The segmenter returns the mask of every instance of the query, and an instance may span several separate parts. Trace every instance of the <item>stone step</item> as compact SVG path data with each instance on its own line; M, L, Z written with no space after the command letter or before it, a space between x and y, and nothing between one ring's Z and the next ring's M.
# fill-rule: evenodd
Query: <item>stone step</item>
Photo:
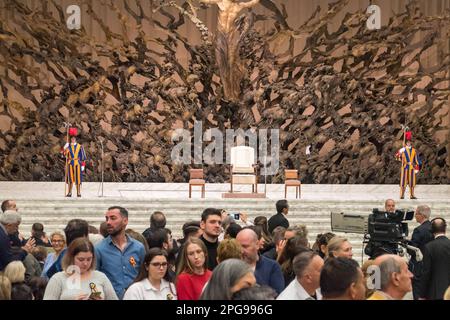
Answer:
M96 199L52 199L18 200L17 202L22 218L20 230L25 236L29 236L29 232L33 223L40 222L44 224L47 235L56 230L63 230L69 220L76 218L84 219L98 228L100 223L104 221L104 214L109 206L120 205L129 210L129 228L142 233L149 225L149 218L152 212L158 210L164 212L167 218L167 227L171 229L174 238L180 238L182 234L182 225L188 220L199 220L203 210L208 207L214 207L224 209L230 212L247 212L249 220L253 221L256 216L262 215L268 218L275 213L275 201L266 199L261 200L247 199L208 200L202 199L145 199L100 198ZM384 204L382 201L367 200L289 200L290 207L288 217L291 225L304 224L308 227L310 245L314 243L317 234L331 231L331 222L330 215L331 211L365 215L369 215L374 208L382 209ZM424 202L431 207L433 216L441 216L450 221L450 200L434 199ZM335 233L349 239L354 249L354 258L358 261L368 258L362 256L363 240L363 235L350 233ZM422 202L398 201L397 208L413 209ZM416 221L410 221L409 226L410 234L417 225Z

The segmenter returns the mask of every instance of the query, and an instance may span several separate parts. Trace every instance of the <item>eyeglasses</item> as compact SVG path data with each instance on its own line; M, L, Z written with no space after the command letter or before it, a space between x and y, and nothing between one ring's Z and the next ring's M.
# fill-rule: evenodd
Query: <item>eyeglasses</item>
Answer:
M163 268L167 267L168 263L166 262L161 263L153 262L155 263L151 263L149 264L155 267L158 268L164 267Z
M64 243L64 240L53 240L50 242L55 243Z

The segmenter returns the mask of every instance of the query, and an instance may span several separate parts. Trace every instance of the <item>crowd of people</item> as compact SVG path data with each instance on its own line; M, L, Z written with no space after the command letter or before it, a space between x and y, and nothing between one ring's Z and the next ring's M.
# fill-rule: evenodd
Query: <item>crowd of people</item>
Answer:
M420 224L413 232L410 243L421 250L424 259L411 255L409 262L398 255L386 253L366 262L361 266L353 259L352 246L347 239L330 232L318 235L314 244L309 244L307 227L303 225L291 226L288 218L289 206L286 200L276 201L276 214L268 219L261 215L250 221L246 213L240 212L239 221L222 209L206 208L197 221L188 221L182 226L183 235L182 239L173 239L171 230L166 227L166 218L163 212L157 211L150 216L150 226L142 234L128 228L128 210L116 205L106 210L105 220L98 228L81 219L71 219L63 231L54 231L48 237L41 222L33 224L30 238L25 239L19 231L21 217L15 201L7 200L2 203L0 218L0 300L236 300L399 300L412 291L415 299L450 299L450 241L446 236L446 220L438 217L431 220L431 209L424 205L418 206L415 212L416 221ZM395 211L395 202L389 198L385 204L386 213Z

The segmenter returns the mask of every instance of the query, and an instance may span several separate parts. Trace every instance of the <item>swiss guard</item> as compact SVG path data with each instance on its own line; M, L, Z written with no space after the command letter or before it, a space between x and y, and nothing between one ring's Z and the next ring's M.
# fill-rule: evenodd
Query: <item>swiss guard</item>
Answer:
M70 136L70 144L68 140L63 149L63 151L66 158L65 175L65 182L68 186L68 192L65 197L72 197L72 192L73 184L75 183L77 191L77 196L81 198L81 186L83 179L83 175L85 168L86 154L84 149L82 145L77 142L77 138L78 132L77 128L71 127L68 131L68 136Z
M414 188L416 184L416 175L421 168L422 164L415 148L411 146L412 135L411 131L404 131L404 141L405 139L404 147L399 150L396 154L396 159L401 161L400 192L400 199L404 199L405 190L408 184L410 191L410 199L417 199L414 194Z

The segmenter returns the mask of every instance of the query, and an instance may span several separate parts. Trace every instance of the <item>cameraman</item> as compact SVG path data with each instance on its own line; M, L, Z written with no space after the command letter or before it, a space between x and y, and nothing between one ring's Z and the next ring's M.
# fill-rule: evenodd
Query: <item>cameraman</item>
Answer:
M385 202L385 212L391 213L395 213L395 201L392 199L387 199Z
M384 254L398 254L398 245L396 242L383 240L383 241L371 238L366 246L365 253L370 256L371 259L374 259ZM385 211L379 211L374 209L374 212L368 217L372 216L373 221L384 223L388 223L393 222L396 218L395 205L395 201L392 199L387 199L385 202Z
M431 222L429 221L431 213L431 211L429 207L425 205L421 205L416 208L415 215L415 219L420 225L413 230L412 236L409 242L410 245L420 249L423 253L424 246L426 244L434 239L433 235L431 231ZM419 284L422 274L423 262L417 262L415 254L412 250L407 252L412 256L409 262L409 269L414 275L412 282L414 299L418 299L420 297L419 290Z

